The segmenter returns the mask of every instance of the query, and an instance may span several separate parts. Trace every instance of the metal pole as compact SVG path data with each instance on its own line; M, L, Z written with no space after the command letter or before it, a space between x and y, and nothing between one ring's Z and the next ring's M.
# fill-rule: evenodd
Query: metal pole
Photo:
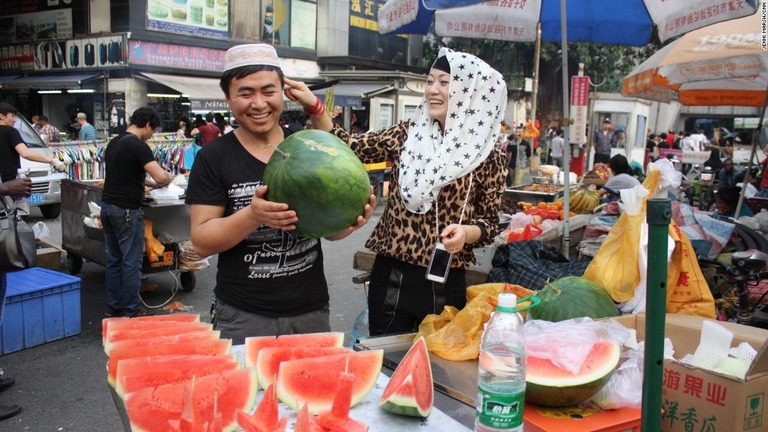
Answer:
M667 255L669 226L671 218L671 202L667 199L654 198L647 201L646 218L648 225L648 254L646 308L644 370L643 391L641 415L641 431L661 431L661 400L663 376L663 358L664 348L668 268Z
M759 133L762 127L763 121L766 111L766 106L764 105L760 111L759 123L758 126L753 133L751 152L747 168L747 173L750 173L752 169L752 163L755 157L759 137ZM734 219L738 220L745 196L747 186L747 182L743 181L738 202L734 214ZM768 93L768 88L765 92ZM744 179L748 178L746 175Z
M570 211L570 159L572 153L570 147L570 133L569 131L571 122L569 112L569 104L570 100L568 69L567 25L566 0L560 0L561 18L561 53L563 93L562 97L563 103L563 124L565 148L569 150L567 157L563 157L563 183L564 189L563 193L564 199L563 203L564 207L562 252L566 257L570 257L569 247L570 239L570 232L569 227L570 219L569 215Z
M537 102L538 98L539 76L541 46L541 25L540 21L537 25L537 35L535 44L534 59L533 83L531 113L530 117L534 120L534 124L537 117Z

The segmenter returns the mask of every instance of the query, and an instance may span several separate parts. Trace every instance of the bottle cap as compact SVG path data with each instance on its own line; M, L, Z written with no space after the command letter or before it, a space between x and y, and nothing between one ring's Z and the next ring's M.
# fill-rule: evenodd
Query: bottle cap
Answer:
M516 295L513 293L500 293L498 296L498 307L505 308L510 308L514 309L516 307L517 299Z

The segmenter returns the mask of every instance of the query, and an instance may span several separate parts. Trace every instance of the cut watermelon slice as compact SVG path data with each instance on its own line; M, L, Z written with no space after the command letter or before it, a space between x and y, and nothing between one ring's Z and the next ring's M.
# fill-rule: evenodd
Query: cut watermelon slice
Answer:
M131 339L144 338L151 338L164 336L168 336L196 331L212 330L212 324L196 322L170 322L168 323L163 323L161 327L148 329L109 330L103 340L103 344L105 349L105 353L109 353L109 345L114 342Z
M238 368L237 357L233 355L170 355L168 356L157 356L123 359L118 362L116 376L116 391L120 397L124 397L125 394L143 389L167 384L182 383L190 380L195 376L199 377L210 374Z
M427 348L424 338L420 337L408 351L392 375L383 393L379 403L383 409L396 414L419 417L426 417L430 414L434 400L434 391L431 365Z
M108 365L108 380L111 386L115 387L118 361L125 359L132 358L162 355L218 355L229 354L231 347L231 339L213 339L209 340L190 341L173 344L139 346L135 346L131 340L118 342L112 344Z
M120 329L141 329L158 328L162 323L173 322L200 322L200 314L175 313L177 314L160 315L148 316L132 318L122 317L106 318L102 320L102 338L105 338L109 330Z
M257 364L257 359L260 349L267 347L301 347L305 348L318 347L343 347L344 335L342 332L322 332L317 333L282 335L277 337L273 336L250 337L245 339L245 359L246 367L255 367Z
M353 387L350 407L354 406L363 400L372 389L378 379L381 369L383 357L383 350L368 350L364 351L286 361L280 364L277 380L277 393L280 401L293 409L298 411L298 401L306 402L309 412L313 414L329 410L332 405L336 386L341 373L347 371L357 377Z
M340 347L317 347L313 348L279 347L265 347L259 351L256 368L260 387L265 389L272 385L278 373L280 362L304 358L318 357L336 354L341 354L352 350Z
M302 408L298 413L296 422L294 428L294 432L325 432L322 427L318 424L317 419L309 413L307 404L304 404Z
M133 347L138 348L145 346L184 343L182 342L205 340L212 340L220 338L220 331L206 330L198 331L182 333L166 336L161 336L150 338L143 338L129 339L108 344L105 348L106 353L109 357L112 346L119 344L130 343ZM109 351L106 350L108 346Z
M249 411L254 404L257 388L256 372L252 369L237 369L216 374L208 375L195 380L191 398L192 412L186 416L193 419L195 424L206 425L211 424L214 417L214 403L216 403L216 412L221 413L223 430L233 430L236 426L235 413L241 410ZM171 384L153 388L149 388L126 394L125 403L132 430L149 432L153 431L166 432L172 427L170 421L179 422L183 412L185 384Z
M241 411L236 412L236 420L238 424L246 432L280 432L284 431L287 424L287 415L278 421L278 401L274 385L267 388L254 414L250 416L247 412Z
M590 398L595 394L607 383L620 361L621 348L618 343L611 341L597 341L592 347L578 374L574 374L557 366L551 360L527 356L526 389L525 400L538 405L559 407L578 404Z
M319 424L325 431L332 432L366 432L368 428L366 424L349 417L353 385L356 379L355 375L343 371L340 376L334 397L332 407L330 411L320 413L317 420Z

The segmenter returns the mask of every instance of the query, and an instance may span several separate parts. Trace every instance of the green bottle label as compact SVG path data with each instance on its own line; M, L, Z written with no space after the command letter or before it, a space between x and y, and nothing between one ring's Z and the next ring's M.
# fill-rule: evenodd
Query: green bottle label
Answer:
M476 410L476 415L478 422L484 426L500 429L512 429L518 427L523 424L524 400L525 392L514 394L496 394L479 387L478 392Z

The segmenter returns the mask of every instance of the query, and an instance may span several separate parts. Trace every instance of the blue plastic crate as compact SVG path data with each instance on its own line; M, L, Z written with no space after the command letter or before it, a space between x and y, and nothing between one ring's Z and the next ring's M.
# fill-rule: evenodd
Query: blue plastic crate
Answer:
M80 278L43 268L34 268L7 274L7 287L5 308L2 325L0 325L0 355L10 353L67 337L79 334L81 329Z

